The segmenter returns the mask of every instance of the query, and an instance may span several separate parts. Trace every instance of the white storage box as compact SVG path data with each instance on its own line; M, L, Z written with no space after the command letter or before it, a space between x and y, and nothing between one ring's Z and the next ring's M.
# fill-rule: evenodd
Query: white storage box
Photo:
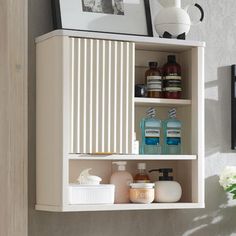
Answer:
M114 202L115 186L110 184L104 185L88 185L70 184L69 187L69 204L113 204Z

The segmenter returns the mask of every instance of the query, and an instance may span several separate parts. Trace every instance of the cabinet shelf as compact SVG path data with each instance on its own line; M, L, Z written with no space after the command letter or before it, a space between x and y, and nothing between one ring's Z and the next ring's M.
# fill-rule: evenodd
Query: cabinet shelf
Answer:
M36 205L36 210L50 211L61 212L72 212L93 211L113 211L134 210L146 210L175 209L189 209L204 208L204 204L198 203L185 203L180 202L178 203L162 203L142 204L135 204L129 203L131 204L117 204L97 205L68 205L64 207L50 206L40 205Z
M175 106L186 106L191 105L191 100L185 99L173 99L155 98L143 98L135 97L134 100L136 106L164 106L168 107Z
M144 160L157 160L155 161L162 160L166 161L171 160L196 160L198 156L194 155L81 155L71 154L68 156L69 160L105 160L128 160L126 161L133 160L137 160L135 161Z

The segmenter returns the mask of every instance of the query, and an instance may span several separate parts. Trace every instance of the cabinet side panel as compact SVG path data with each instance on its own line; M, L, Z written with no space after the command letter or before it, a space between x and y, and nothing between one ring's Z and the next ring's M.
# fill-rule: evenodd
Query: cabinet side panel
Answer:
M204 157L205 159L204 140L204 116L205 112L204 107L204 47L200 47L192 49L192 153L197 153L198 157L198 160L192 162L192 182L193 190L193 194L192 194L194 202L198 202L204 204Z
M85 39L76 38L71 40L71 64L72 72L71 95L71 132L70 136L71 141L70 150L71 153L115 153L130 154L132 151L132 144L134 109L134 43L101 40Z
M183 98L187 98L192 100L197 99L197 93L196 91L195 95L193 90L197 90L196 88L192 86L193 82L193 79L198 80L193 75L193 65L192 54L192 50L188 50L180 54L180 60L182 71L182 83L181 81L183 93L182 94ZM188 154L190 153L196 155L197 155L197 150L193 151L192 144L192 116L197 117L195 116L197 115L192 112L192 107L188 106L190 107L183 107L178 109L178 115L179 119L183 122L182 129L182 141L182 150L184 154ZM198 133L194 133L195 136Z
M37 44L37 70L36 74L37 78L37 99L36 104L37 108L36 135L37 144L36 153L36 172L37 179L36 183L37 193L37 205L61 205L62 199L62 155L63 151L62 134L63 126L62 119L63 121L62 111L63 107L62 84L62 38L58 37L54 37L52 38Z

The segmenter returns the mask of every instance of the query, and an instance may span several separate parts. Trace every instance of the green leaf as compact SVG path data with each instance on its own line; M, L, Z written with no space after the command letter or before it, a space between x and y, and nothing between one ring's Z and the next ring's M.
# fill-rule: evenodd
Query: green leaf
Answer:
M233 199L236 200L236 195L235 196L234 194Z
M236 190L232 190L234 191L230 191L230 193L236 195Z
M236 184L234 184L229 187L225 189L227 192L231 192L236 190Z

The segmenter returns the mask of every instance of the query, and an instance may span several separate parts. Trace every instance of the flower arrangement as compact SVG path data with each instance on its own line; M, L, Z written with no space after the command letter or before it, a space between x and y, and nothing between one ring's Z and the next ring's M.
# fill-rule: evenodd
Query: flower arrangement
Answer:
M236 166L227 166L223 171L220 176L220 180L219 181L220 185L224 188L224 190L232 194L233 194L233 199L236 199Z

